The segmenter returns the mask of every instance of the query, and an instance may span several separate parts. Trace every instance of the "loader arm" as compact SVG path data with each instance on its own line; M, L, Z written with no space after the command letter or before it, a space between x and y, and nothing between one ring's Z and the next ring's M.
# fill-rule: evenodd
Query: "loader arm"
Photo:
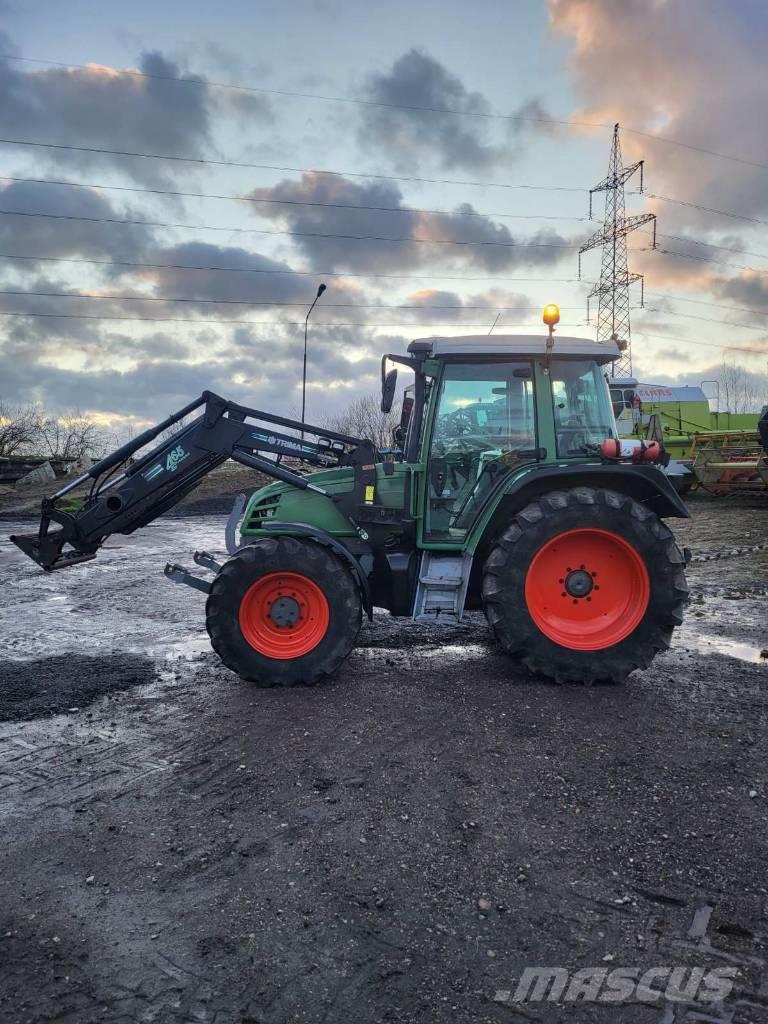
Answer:
M330 431L234 403L206 390L199 398L97 462L87 472L42 502L40 527L36 533L11 536L12 541L47 572L94 558L100 546L112 534L129 534L155 520L185 497L209 472L229 458L296 487L327 494L307 478L279 464L280 456L291 455L318 467L347 466L355 467L355 490L363 486L378 456L372 441ZM69 492L90 483L89 491L81 509L70 513L56 505ZM159 444L130 464L131 457L163 435ZM301 431L300 438L275 430L275 426ZM200 413L190 422L179 426L182 420L195 413ZM276 462L258 453L270 453L279 456Z

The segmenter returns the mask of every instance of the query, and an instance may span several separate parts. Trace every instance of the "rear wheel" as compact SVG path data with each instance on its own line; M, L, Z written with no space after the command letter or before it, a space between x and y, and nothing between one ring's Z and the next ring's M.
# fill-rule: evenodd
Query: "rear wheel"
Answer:
M264 538L245 546L226 562L212 584L206 606L206 624L213 647L227 667L262 687L315 684L335 670L353 648L361 623L361 601L358 588L347 568L333 553L313 541L288 537Z
M485 613L503 647L532 670L561 681L621 681L635 669L647 667L657 652L668 647L674 627L680 624L687 595L683 557L669 529L649 509L625 495L613 491L577 488L543 496L523 509L498 540L485 564L482 590Z

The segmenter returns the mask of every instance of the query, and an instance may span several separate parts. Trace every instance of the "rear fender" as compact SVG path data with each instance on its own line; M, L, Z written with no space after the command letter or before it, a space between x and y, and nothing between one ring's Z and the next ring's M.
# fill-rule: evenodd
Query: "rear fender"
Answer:
M474 551L488 546L489 540L508 524L511 516L540 495L555 490L564 490L582 486L614 490L627 495L649 508L660 518L689 518L689 511L667 477L655 466L616 464L581 464L577 466L543 466L510 480L501 479L497 490L488 503L485 514L477 524L468 540L468 548Z

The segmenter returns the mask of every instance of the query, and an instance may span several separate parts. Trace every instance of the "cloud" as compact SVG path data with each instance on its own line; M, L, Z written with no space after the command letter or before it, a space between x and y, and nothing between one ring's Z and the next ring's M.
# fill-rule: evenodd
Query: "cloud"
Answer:
M402 301L404 309L397 311L396 316L406 321L412 319L422 332L440 325L466 325L474 330L480 324L487 325L486 330L492 325L498 312L499 317L496 329L503 332L506 323L518 323L521 318L531 316L531 302L527 296L497 288L463 295L451 290L423 288L409 293Z
M212 128L216 113L229 110L269 120L269 107L261 97L212 88L196 76L182 73L180 67L157 51L142 53L139 64L139 75L95 64L80 69L50 68L20 71L12 61L0 59L0 130L6 137L101 149L111 149L201 157L212 144ZM192 170L194 165L118 156L105 153L34 149L36 157L57 168L116 168L135 179L151 185L168 185L179 172ZM0 52L15 53L12 41L0 30ZM30 152L20 147L12 147L15 156Z
M712 283L712 290L714 294L729 301L763 310L768 310L768 278L763 274L748 272L731 277L715 279ZM748 317L748 313L741 313L742 318Z
M660 348L656 350L655 357L658 360L663 360L675 362L689 363L693 360L690 351L684 351L679 348L672 346Z
M372 149L386 153L399 170L416 170L423 160L449 170L462 168L473 171L484 171L501 162L506 162L515 155L515 142L522 133L529 129L527 118L546 116L538 100L532 99L525 102L511 121L499 122L487 117L491 112L489 103L481 93L468 90L460 78L431 56L417 49L412 49L397 59L388 72L371 75L364 93L371 105L362 109L358 137L361 146L368 152ZM504 125L501 139L489 137L499 124Z
M283 205L263 206L258 215L282 222L291 230L302 233L294 243L321 271L353 270L357 272L384 273L440 264L463 268L472 267L494 272L522 265L550 265L567 255L575 255L563 246L579 244L564 238L551 228L546 228L527 238L514 237L507 227L480 214L467 202L446 214L421 213L403 206L401 190L392 182L355 182L342 176L310 172L295 180L284 180L272 187L255 189L250 195L254 198L281 200ZM412 239L435 241L432 246ZM347 210L347 206L367 207Z
M768 134L760 129L768 109L768 77L765 73L764 39L768 25L768 9L762 0L742 0L736 5L712 0L548 0L553 31L573 41L569 62L574 89L585 106L578 118L608 122L618 121L634 129L762 164L768 164ZM646 158L646 189L708 206L752 214L768 210L765 169L716 158L682 147L623 132L622 143L627 161ZM689 223L707 230L725 230L733 226L702 212L663 207L664 224Z
M184 304L151 302L152 314L140 303L126 303L127 308L140 309L146 315L169 316L198 316L210 318L236 319L258 312L260 319L295 321L303 319L315 295L321 279L294 273L292 265L236 246L221 246L200 241L192 241L168 247L157 247L151 254L150 262L170 265L142 271L132 278L152 287L151 294L184 300ZM366 301L365 291L357 284L339 279L328 280L328 297L325 304L358 304ZM350 310L344 309L342 319L349 319ZM199 269L174 269L174 266Z
M59 365L34 345L0 349L0 397L12 396L15 402L38 402L51 411L78 408L116 419L129 416L155 422L207 389L238 401L284 415L292 415L300 400L302 338L280 327L256 332L240 327L224 338L212 339L209 333L191 329L182 337L162 332L142 333L141 337L106 333L97 340L105 357L101 364L75 368ZM316 419L344 407L360 390L369 392L377 388L379 361L384 351L404 352L406 341L403 337L378 337L365 328L353 329L319 327L312 329L308 370L308 405ZM110 355L129 355L133 363L119 370L110 364Z
M93 190L54 184L43 185L30 182L13 182L0 190L0 250L4 253L59 258L80 255L101 259L138 260L146 250L153 236L150 229L137 225L120 225L65 219L71 217L114 219L129 218L142 219L137 211L119 211L100 193ZM56 214L54 218L5 215L5 211ZM13 265L15 269L31 265L26 262ZM39 265L32 261L33 268Z

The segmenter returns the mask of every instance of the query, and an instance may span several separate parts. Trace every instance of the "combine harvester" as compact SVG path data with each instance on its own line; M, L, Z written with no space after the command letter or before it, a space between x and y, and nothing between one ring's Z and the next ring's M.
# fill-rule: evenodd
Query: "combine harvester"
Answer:
M485 336L433 338L411 342L407 354L391 354L382 360L382 410L392 409L398 369L386 371L388 359L413 373L412 393L402 400L402 461L384 461L370 440L348 436L237 404L208 392L94 465L88 472L44 502L38 531L11 539L47 572L92 559L110 534L131 534L174 506L211 470L230 458L276 479L234 508L228 528L227 561L196 551L193 561L213 575L210 581L178 565L166 565L166 576L206 594L205 620L213 647L229 668L260 686L314 684L335 670L355 645L364 612L371 618L374 605L420 621L459 621L467 608L482 608L502 646L530 669L560 681L620 681L668 647L686 601L685 560L663 518L688 516L685 506L656 464L660 446L618 440L604 368L618 357L618 344L553 337L560 313L553 305L544 310L549 336ZM89 485L80 510L66 512L59 503L69 491ZM306 477L280 463L287 454L318 470Z
M632 378L610 380L611 397L620 437L654 439L663 444L671 459L668 474L681 494L699 486L713 494L727 494L742 490L764 490L768 485L768 473L759 437L757 413L740 414L713 411L702 386L668 387L644 384Z

